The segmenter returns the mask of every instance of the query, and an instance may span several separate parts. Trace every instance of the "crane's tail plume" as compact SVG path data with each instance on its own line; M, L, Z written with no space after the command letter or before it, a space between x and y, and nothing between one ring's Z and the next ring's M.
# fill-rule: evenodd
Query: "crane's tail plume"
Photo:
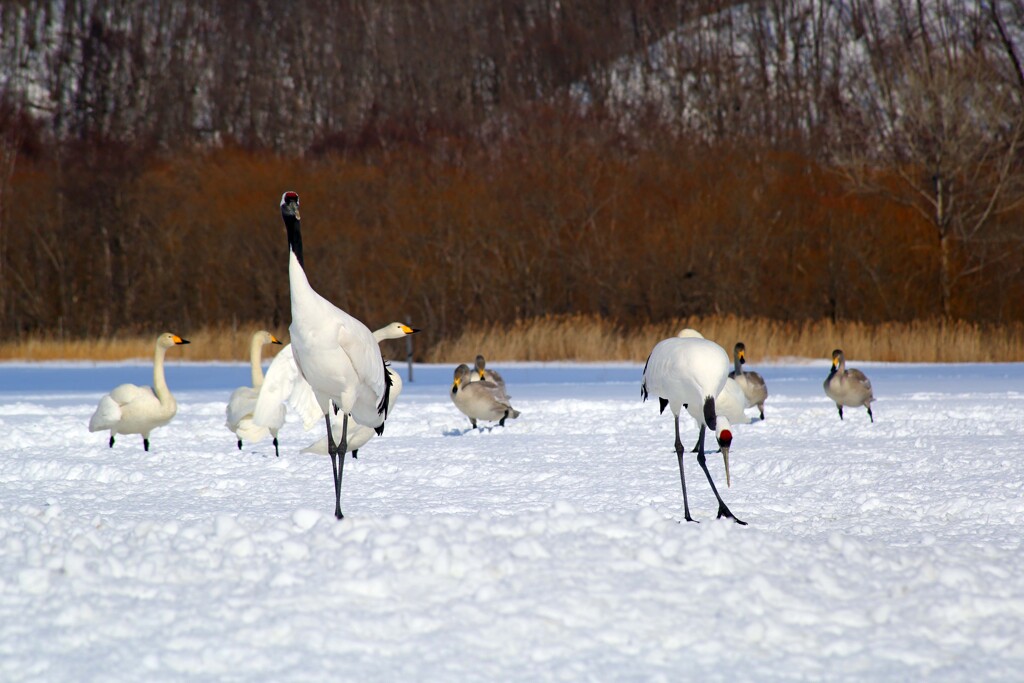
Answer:
M385 382L385 390L377 408L379 414L383 415L384 421L377 427L374 430L378 436L382 435L388 414L388 409L390 393L393 385L393 380L389 371L387 361L383 361Z
M643 401L646 401L648 398L648 390L646 384L646 374L650 359L650 355L645 363L643 374L643 379L641 387L641 396Z

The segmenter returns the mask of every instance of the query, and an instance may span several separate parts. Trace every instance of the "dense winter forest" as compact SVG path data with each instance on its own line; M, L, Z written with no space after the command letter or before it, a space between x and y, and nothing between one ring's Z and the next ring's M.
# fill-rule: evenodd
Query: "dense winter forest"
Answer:
M307 269L316 288L372 326L409 315L436 341L475 321L498 322L559 313L594 313L627 324L714 312L785 319L907 320L940 317L999 323L1024 320L1024 8L1023 0L521 0L372 0L250 1L6 0L0 6L0 321L7 335L48 334L79 336L260 321L280 327L289 321L285 238L277 206L282 190L301 192Z

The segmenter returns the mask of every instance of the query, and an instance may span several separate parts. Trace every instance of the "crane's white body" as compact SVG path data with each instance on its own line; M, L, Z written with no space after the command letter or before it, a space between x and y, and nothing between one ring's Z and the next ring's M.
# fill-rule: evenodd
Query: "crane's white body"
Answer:
M658 343L652 351L644 371L644 384L649 394L665 399L674 415L679 415L684 406L699 424L707 426L702 410L706 399L718 397L728 379L729 361L727 354L721 346L702 337L692 336L679 336L666 339Z
M289 274L292 321L289 329L294 360L301 376L310 385L323 415L331 413L331 400L344 413L350 415L361 424L379 428L385 421L385 412L379 408L385 393L385 369L378 343L365 325L318 294L309 284L307 277L294 252L289 253Z

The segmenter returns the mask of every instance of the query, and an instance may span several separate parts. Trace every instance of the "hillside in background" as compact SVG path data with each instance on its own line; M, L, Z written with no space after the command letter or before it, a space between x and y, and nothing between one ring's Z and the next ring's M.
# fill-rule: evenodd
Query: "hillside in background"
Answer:
M371 323L411 317L427 329L427 343L457 336L468 322L491 324L576 312L634 325L716 313L793 320L907 321L940 317L996 324L1024 320L1024 5L1018 2L768 0L761 2L418 2L192 3L83 2L13 2L0 5L0 319L11 337L40 333L75 337L258 321L280 328L289 316L278 199L285 188L301 192L311 281L331 299Z

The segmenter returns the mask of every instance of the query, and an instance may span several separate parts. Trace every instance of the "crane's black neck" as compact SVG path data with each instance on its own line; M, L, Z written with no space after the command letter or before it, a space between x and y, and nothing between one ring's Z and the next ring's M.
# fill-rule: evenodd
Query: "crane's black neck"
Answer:
M705 398L703 409L704 420L708 429L715 431L717 423L715 401L713 397L709 396Z
M302 243L300 219L288 214L283 214L283 218L286 226L289 249L295 254L300 266L304 267Z

